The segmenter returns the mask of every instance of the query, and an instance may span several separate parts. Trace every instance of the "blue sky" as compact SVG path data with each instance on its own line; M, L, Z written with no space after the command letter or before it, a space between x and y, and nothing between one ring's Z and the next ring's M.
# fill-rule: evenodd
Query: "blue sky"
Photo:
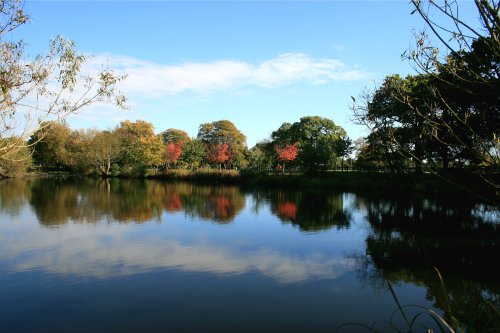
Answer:
M197 1L174 2L170 1L32 1L25 3L25 9L31 18L31 23L17 30L14 36L25 40L30 55L46 51L50 38L60 34L75 41L79 50L93 56L88 62L87 68L95 68L105 64L129 76L121 87L129 99L130 110L124 111L108 106L96 105L71 117L68 122L72 128L112 128L125 119L141 119L153 123L157 132L170 128L180 128L195 136L201 123L225 119L231 120L247 137L249 147L266 138L284 122L296 122L303 116L316 115L329 118L346 129L349 136L355 139L365 134L365 129L350 122L350 96L358 96L365 87L372 88L387 75L397 73L404 75L413 72L411 65L401 59L401 54L410 47L413 38L412 31L421 29L423 24L419 17L410 15L413 7L406 1Z

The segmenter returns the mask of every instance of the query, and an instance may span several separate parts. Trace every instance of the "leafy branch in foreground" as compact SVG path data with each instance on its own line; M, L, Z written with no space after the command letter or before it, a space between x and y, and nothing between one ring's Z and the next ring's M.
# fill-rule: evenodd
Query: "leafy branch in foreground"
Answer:
M112 103L121 108L125 108L126 98L117 91L116 85L126 77L117 74L107 68L102 70L95 75L88 75L83 72L82 67L88 57L77 52L74 42L59 36L52 40L46 53L32 58L28 57L25 51L25 43L21 40L12 42L12 37L9 33L30 20L23 10L23 2L19 0L0 0L0 171L4 162L21 161L29 156L28 140L33 133L40 129L50 120L60 120L83 109L91 104L100 103Z

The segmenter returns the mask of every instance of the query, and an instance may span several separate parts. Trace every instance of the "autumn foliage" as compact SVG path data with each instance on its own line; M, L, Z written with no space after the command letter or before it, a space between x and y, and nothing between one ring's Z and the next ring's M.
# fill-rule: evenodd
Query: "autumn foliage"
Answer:
M276 153L276 157L279 162L283 162L283 166L279 169L281 169L284 171L285 167L284 166L285 162L290 162L296 159L298 155L298 151L299 151L297 142L293 144L289 144L282 146L275 146L274 148Z
M231 150L230 146L226 143L221 144L213 145L212 145L207 148L207 154L208 160L212 163L221 165L229 161L232 157Z
M183 144L182 142L169 142L165 147L163 158L164 160L167 165L171 163L176 163L180 156L182 152L182 148Z
M290 144L282 146L277 146L275 147L275 151L277 156L277 160L281 162L288 162L292 161L296 159L298 155L298 147L297 143L293 143L295 144Z

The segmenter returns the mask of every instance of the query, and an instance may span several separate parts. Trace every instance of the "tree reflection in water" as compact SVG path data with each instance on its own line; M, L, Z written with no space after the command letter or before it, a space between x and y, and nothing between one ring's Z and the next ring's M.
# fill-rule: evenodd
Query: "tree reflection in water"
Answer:
M498 208L476 203L463 198L424 199L401 195L397 197L387 197L377 194L346 194L333 191L293 190L270 188L262 188L250 190L253 205L247 209L256 213L262 208L278 217L283 224L290 224L305 232L318 232L331 229L364 228L362 232L367 232L364 249L356 258L360 280L368 282L377 288L385 288L385 280L394 283L402 282L425 287L427 291L427 297L436 308L445 309L447 300L451 300L454 315L478 331L483 328L484 320L476 320L478 305L489 299L497 304L500 300L500 275L496 268L499 255L500 221ZM152 221L161 222L166 213L185 214L188 218L217 223L231 223L245 207L246 195L238 186L214 186L142 180L94 179L58 179L8 180L0 182L0 209L8 214L16 215L28 201L40 224L47 227L55 227L68 223L110 223L116 221L120 223L142 223ZM445 277L446 293L445 295L433 267L437 267ZM361 218L367 223L353 224Z
M304 190L275 190L259 190L253 193L254 203L254 207L261 207L263 202L269 203L271 211L274 214L283 222L298 226L300 230L309 232L327 230L333 228L341 229L350 227L350 214L348 210L344 208L344 194L335 192Z
M180 193L181 201L185 214L194 218L199 218L218 223L229 223L233 221L235 216L245 207L245 197L238 187L234 186L210 186L206 185L202 186L192 184L180 183L174 188L178 189L179 187L189 189Z
M245 199L238 187L230 186L199 186L187 183L175 183L141 180L132 180L75 178L65 179L43 179L35 180L29 189L30 195L21 197L27 197L37 216L42 225L54 227L71 221L81 223L96 223L103 220L110 221L142 223L152 221L162 222L162 211L173 212L183 212L188 216L218 223L229 223L245 207ZM16 183L10 183L8 190L10 198L16 192L11 189Z
M19 214L23 206L30 200L32 179L10 179L6 180L0 181L0 212L8 213L10 215L15 216Z
M358 270L362 279L380 287L387 281L394 283L403 282L424 286L427 290L427 298L433 302L435 307L442 309L450 308L451 312L445 312L445 319L449 320L452 314L473 331L482 332L489 328L491 317L481 310L485 305L485 301L490 301L498 307L500 303L500 275L496 267L496 259L500 254L500 226L498 216L498 208L474 203L463 198L445 198L434 200L403 197L396 198L366 197L358 197L356 209L366 210L366 214L371 230L366 240L366 253L358 256ZM438 268L445 278L445 291L442 285L433 267Z

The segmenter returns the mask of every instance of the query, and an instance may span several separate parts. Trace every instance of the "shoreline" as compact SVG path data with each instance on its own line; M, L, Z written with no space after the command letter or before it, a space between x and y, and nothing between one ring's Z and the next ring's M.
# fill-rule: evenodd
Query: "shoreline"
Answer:
M499 193L495 193L495 190L487 185L480 175L442 175L430 173L416 174L402 173L398 174L364 171L332 171L312 176L297 173L293 174L248 174L233 170L199 170L195 171L181 170L170 170L165 173L139 177L123 176L107 177L105 178L130 179L147 179L167 181L185 181L206 184L226 184L246 186L257 186L284 187L302 189L314 188L320 190L334 189L345 191L376 191L382 193L400 193L418 195L430 195L430 196L451 194L456 195L465 195L495 204L499 204ZM28 179L50 177L80 177L101 178L65 172L39 172L26 173L14 178L24 178Z

